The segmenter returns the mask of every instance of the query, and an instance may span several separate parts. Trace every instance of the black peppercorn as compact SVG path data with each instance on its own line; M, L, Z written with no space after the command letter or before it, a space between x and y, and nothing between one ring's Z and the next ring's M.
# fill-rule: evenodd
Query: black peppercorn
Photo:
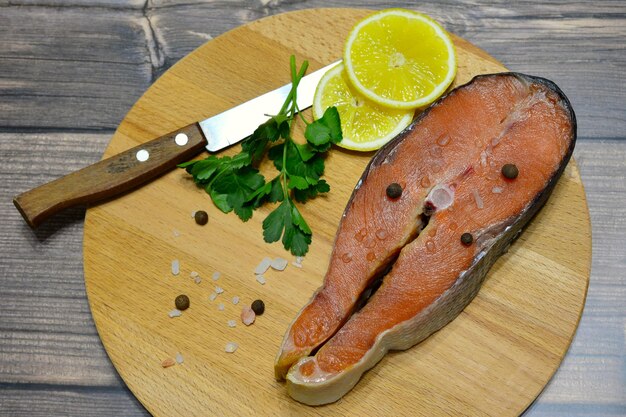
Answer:
M467 246L471 245L473 241L473 237L471 233L463 233L461 236L461 243L466 246Z
M508 179L514 179L518 177L519 171L516 165L514 164L505 164L502 168L501 172L504 177Z
M200 210L195 212L194 217L195 220L198 225L203 225L207 224L208 220L208 214L204 211Z
M264 303L262 300L258 300L258 299L252 303L251 308L254 312L257 315L261 315L264 313L265 307Z
M396 183L391 183L386 189L386 193L388 197L392 199L396 199L400 197L402 194L403 190L400 184Z
M190 301L188 296L184 295L180 295L176 297L175 301L175 305L178 310L182 311L187 309L190 305Z

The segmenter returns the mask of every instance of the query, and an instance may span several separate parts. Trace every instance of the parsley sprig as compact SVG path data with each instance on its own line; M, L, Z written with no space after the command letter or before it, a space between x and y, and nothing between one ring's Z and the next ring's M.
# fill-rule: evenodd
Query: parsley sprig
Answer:
M307 60L297 69L295 57L291 56L290 63L292 87L280 111L258 127L253 134L242 142L241 151L233 156L216 157L212 155L202 160L191 161L177 165L192 175L194 182L208 193L216 206L225 213L232 211L244 222L251 218L254 210L267 202L280 204L263 220L263 238L269 243L281 240L285 249L298 256L307 254L313 233L295 203L303 203L330 190L329 184L321 178L325 170L324 156L333 143L341 142L342 134L339 115L335 107L329 107L321 118L309 123L297 107L297 88L308 67ZM279 173L268 182L257 167L266 154ZM293 125L297 120L297 114L306 126L305 132L306 144L297 143L292 136Z

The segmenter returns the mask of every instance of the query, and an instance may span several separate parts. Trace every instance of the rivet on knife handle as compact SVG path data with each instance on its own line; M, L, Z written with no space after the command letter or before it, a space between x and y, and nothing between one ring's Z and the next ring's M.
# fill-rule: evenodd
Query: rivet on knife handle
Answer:
M30 226L35 228L48 217L66 208L77 205L94 203L129 190L171 169L177 164L191 158L200 152L207 143L198 125L194 123L181 129L145 143L58 179L16 196L13 201L15 205Z

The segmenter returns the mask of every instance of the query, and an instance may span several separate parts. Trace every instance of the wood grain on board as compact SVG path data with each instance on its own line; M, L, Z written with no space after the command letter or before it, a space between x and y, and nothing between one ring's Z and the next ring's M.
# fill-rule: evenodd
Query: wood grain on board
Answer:
M314 242L301 270L292 266L282 273L268 272L264 287L255 281L253 269L264 256L290 257L279 244L269 245L262 241L261 222L271 208L263 207L245 225L234 215L220 213L182 170L172 172L134 192L89 210L85 222L84 256L87 291L96 326L113 364L138 399L155 415L205 415L208 408L217 415L361 415L393 411L400 415L517 415L529 406L559 365L575 331L585 299L590 265L590 227L584 193L575 163L570 164L548 204L519 240L494 267L477 299L451 324L412 350L388 355L341 402L313 409L289 399L283 385L273 380L272 363L282 336L291 319L321 283L341 213L354 186L371 155L335 150L328 156L326 177L334 191L303 206L302 213L314 230ZM289 81L286 62L291 54L310 61L313 70L338 59L347 31L368 11L349 9L316 9L273 16L233 30L199 48L161 76L128 113L104 154L112 155L188 123L213 115ZM465 83L476 74L502 71L506 68L467 42L455 37L459 63L456 85ZM261 297L268 310L248 329L238 321L241 306L230 303L236 294L243 305ZM167 316L178 293L189 294L192 307L174 320ZM209 225L199 228L189 214L200 208L209 212ZM185 364L163 370L160 361L181 352ZM217 284L226 291L215 302L208 299ZM170 266L175 258L182 264L180 276L172 276ZM226 354L223 347L232 340L240 346L234 354ZM198 271L204 280L198 285L189 276L192 271ZM210 277L217 270L223 275L216 283ZM226 325L231 318L240 323L235 329ZM285 35L299 30L297 41Z

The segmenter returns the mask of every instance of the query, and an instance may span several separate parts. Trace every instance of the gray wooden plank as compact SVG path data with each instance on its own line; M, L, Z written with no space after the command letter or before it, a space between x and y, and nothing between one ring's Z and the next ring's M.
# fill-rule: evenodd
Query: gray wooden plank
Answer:
M626 413L626 406L620 405L590 404L578 404L574 405L567 403L551 403L535 402L524 415L524 417L588 417L593 416L616 417L623 417Z
M0 416L12 417L17 416L44 417L57 416L98 417L117 417L121 416L128 417L145 417L150 415L124 386L113 389L92 389L80 387L59 387L43 385L0 384Z
M30 6L51 7L58 8L62 7L66 8L89 7L93 8L97 7L111 9L144 9L147 5L147 0L0 0L0 6Z
M569 365L561 366L552 382L562 384L559 390L547 389L543 392L540 401L548 403L580 403L618 405L626 405L622 381L623 375L621 371L625 365L623 356L597 355L599 356L574 356L568 357Z
M210 2L199 4L170 6L166 7L154 6L148 9L147 14L151 21L157 38L166 58L167 66L171 65L189 53L209 40L229 30L260 17L244 4L249 2Z
M152 83L154 66L158 67L151 29L141 10L111 11L104 9L25 7L0 7L0 117L0 128L39 128L114 129L139 96Z
M0 216L3 220L3 232L0 236L2 259L0 266L2 289L0 301L0 382L20 383L24 382L92 386L119 386L123 385L104 351L92 320L86 296L82 266L82 224L84 209L72 210L54 218L35 233L28 228L11 202L14 195L99 160L103 150L110 138L110 134L15 134L0 134L0 179Z

